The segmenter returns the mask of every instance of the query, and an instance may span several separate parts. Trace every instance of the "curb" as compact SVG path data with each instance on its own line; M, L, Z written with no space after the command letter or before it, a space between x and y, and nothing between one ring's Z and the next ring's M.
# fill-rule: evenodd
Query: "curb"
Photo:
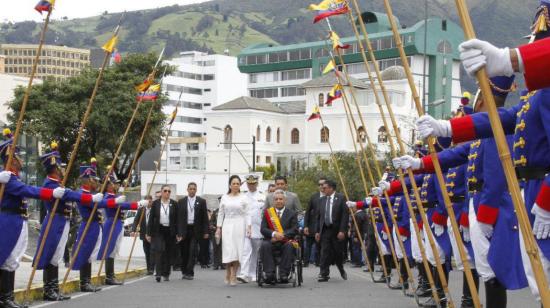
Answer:
M43 294L43 288L42 284L38 284L32 286L29 293L30 301L41 301ZM67 281L65 288L66 292L64 293L69 294L79 292L80 288L79 279L75 278ZM141 267L136 269L128 271L126 275L125 279L140 277L145 275L147 271L146 267ZM14 292L16 302L20 303L24 302L25 293L26 289L16 289ZM103 273L98 279L98 276L92 276L92 285L102 285L106 276ZM122 272L118 272L114 274L118 280L121 280L124 273Z

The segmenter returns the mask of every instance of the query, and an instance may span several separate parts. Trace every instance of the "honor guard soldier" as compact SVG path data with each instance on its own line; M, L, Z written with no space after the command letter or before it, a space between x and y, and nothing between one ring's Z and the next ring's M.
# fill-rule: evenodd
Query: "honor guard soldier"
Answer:
M523 270L517 222L509 192L507 191L505 178L500 161L494 158L499 156L494 138L488 138L457 146L452 150L439 153L440 161L443 167L452 166L468 162L466 177L470 200L468 225L468 230L471 240L477 270L485 283L487 307L501 307L506 305L506 290L514 290L524 288L527 282ZM503 106L507 95L513 87L513 77L492 77L491 81L492 89L497 106ZM476 113L484 110L482 97L478 91L475 102ZM433 165L428 157L421 162L413 163L421 166L426 170L433 170ZM512 135L507 137L510 148L512 146ZM452 120L451 122L460 121L467 117ZM506 253L507 258L501 258L502 253ZM479 114L473 114L474 119ZM461 220L461 226L465 225Z
M82 241L82 243L73 265L73 270L80 270L80 288L82 292L95 292L101 290L100 288L93 288L91 284L91 279L92 261L96 259L100 246L103 234L102 215L96 210L93 217L86 236L82 239L82 235L87 223L91 216L93 207L78 201L77 207L82 219L79 227L75 244L76 245ZM97 190L98 181L96 165L96 161L93 157L90 165L86 165L80 166L80 176L81 186L80 191L86 193L93 193ZM121 197L106 199L97 204L97 209L104 208L116 208L118 204L125 202L125 197ZM136 205L131 209L137 209ZM73 249L73 255L77 250ZM108 234L103 235L108 237Z
M18 151L17 146L13 152L13 158L11 164L7 166L9 153L13 141L10 130L4 130L4 136L8 138L0 144L0 157L3 162L5 171L0 172L0 184L4 184L4 192L0 206L0 229L4 233L0 237L0 307L9 308L25 307L14 302L14 294L15 272L27 247L28 239L28 227L27 223L28 215L27 203L25 202L25 198L39 199L45 201L52 201L63 197L66 192L64 188L58 187L54 189L29 186L23 183L19 178L19 173L21 169L21 161L18 155Z
M123 284L116 280L114 269L114 259L118 253L122 239L124 235L123 222L126 210L136 210L138 205L142 206L146 206L148 202L143 200L137 203L120 202L116 207L109 207L105 208L106 219L103 225L103 230L101 240L101 245L96 259L101 261L105 253L105 249L107 249L105 257L105 285L119 285ZM107 177L107 185L105 199L108 200L126 199L123 195L118 195L117 193L120 187L120 182L113 170ZM109 234L114 225L113 233L108 244ZM120 211L115 220L116 212L120 206ZM107 167L107 172L112 168Z
M59 293L58 276L58 265L63 257L64 252L68 238L70 226L70 220L73 207L73 202L80 202L89 206L96 202L101 202L103 198L102 194L97 194L93 195L86 193L81 193L67 190L63 198L59 202L53 217L49 231L45 241L43 250L39 260L36 260L36 254L34 262L38 262L37 269L43 270L43 300L50 301L65 300L70 298ZM51 151L41 156L40 159L45 171L47 172L47 176L43 184L43 188L54 189L60 187L60 182L63 175L63 166L60 154L57 150L57 143L52 142L50 147ZM45 234L46 228L49 222L51 213L55 202L51 201L43 201L44 208L48 211L42 224L37 246L39 248Z

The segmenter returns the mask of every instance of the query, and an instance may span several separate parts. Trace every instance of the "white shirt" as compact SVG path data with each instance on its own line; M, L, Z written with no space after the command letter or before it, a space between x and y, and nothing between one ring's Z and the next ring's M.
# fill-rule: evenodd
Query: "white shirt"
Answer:
M333 205L335 194L334 192L332 195L328 196L329 208L329 219L331 224L333 223L332 218Z
M258 239L262 238L261 229L261 225L263 209L265 205L266 200L266 196L262 193L258 191L253 192L247 192L246 195L249 204L248 211L251 218L251 238L255 238Z
M187 215L188 213L187 221L188 225L193 225L194 223L194 216L195 204L196 196L194 197L188 197L187 200Z
M168 227L170 224L169 216L170 214L170 201L167 202L169 203L163 203L161 200L160 202L161 205L160 210L160 224L163 226Z
M151 209L148 207L145 208L146 214L145 212L146 216L146 225L148 224L149 220L150 213Z

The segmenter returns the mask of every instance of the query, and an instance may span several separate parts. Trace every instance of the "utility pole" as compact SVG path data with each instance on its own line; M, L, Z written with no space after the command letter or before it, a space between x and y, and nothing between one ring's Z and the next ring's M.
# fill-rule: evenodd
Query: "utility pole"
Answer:
M252 136L252 172L255 172L256 170L256 159L255 161L256 153L256 136Z

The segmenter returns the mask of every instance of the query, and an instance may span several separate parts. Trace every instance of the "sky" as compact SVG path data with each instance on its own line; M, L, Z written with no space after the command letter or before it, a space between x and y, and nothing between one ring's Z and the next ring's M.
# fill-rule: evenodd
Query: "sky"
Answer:
M69 19L95 16L107 11L110 13L121 12L125 10L129 11L162 7L176 4L181 5L203 2L207 0L95 0L91 1L83 0L56 0L55 9L51 17L58 20L66 15ZM29 20L40 21L45 17L45 12L43 18L39 13L34 10L34 7L40 0L18 0L16 1L9 1L9 5L5 5L0 11L0 22L13 21L13 22ZM3 2L9 0L0 0Z

